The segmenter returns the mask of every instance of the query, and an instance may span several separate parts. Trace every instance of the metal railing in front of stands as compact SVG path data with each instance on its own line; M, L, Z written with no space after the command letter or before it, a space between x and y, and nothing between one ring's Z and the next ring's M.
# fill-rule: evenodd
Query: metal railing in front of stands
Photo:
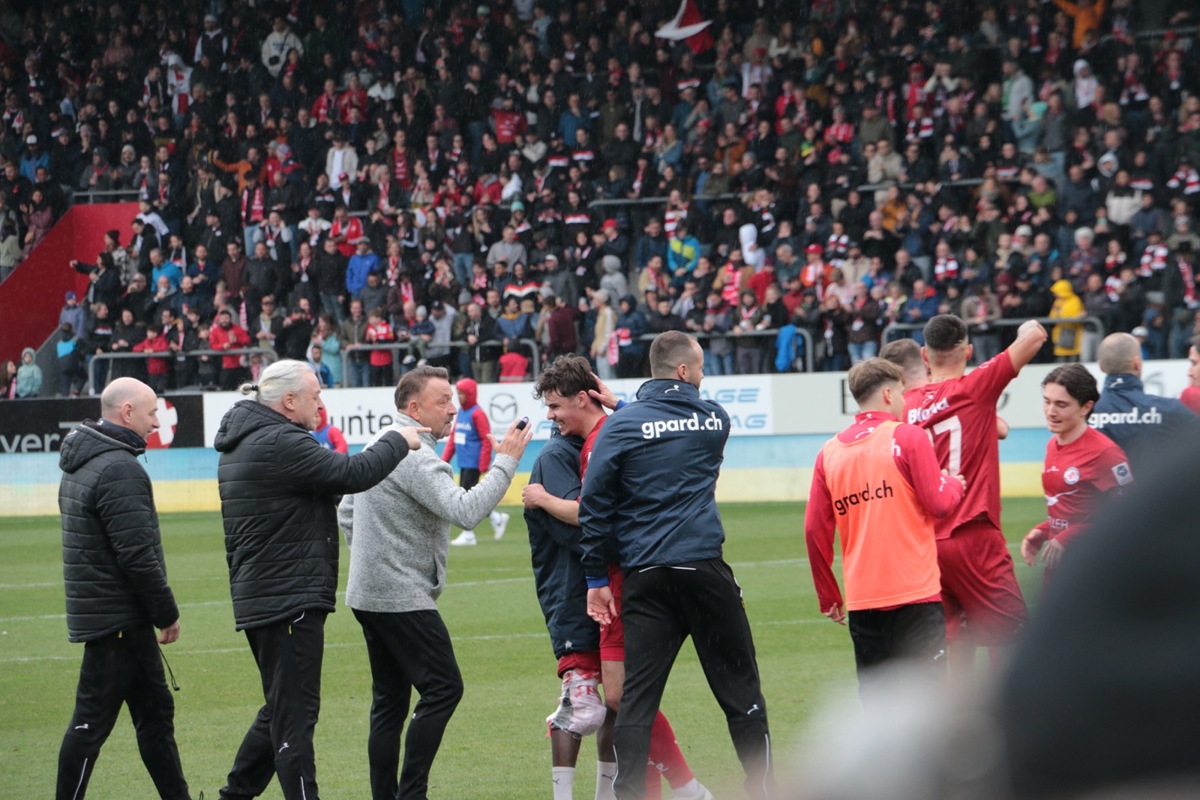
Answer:
M397 360L400 351L412 353L412 341L380 345L376 344L353 345L344 347L341 354L344 377L351 374L350 359L352 353L368 353L375 350L392 351L393 370L400 366ZM720 334L687 332L689 335L702 340L716 338L735 340L749 337L769 339L773 342L778 335L779 329L745 331L741 334L727 333ZM804 341L803 356L806 372L812 372L814 368L813 338L806 328L797 327L797 335ZM540 373L540 352L537 340L525 338L518 341L529 349L532 355L530 359L532 379L536 381ZM442 347L449 346L460 350L477 347L501 347L503 343L499 340L489 340L472 345L459 341L447 343L429 344L433 347ZM638 340L649 343L653 341L657 334L643 334Z
M140 200L142 196L140 190L128 188L126 189L96 190L74 190L71 195L71 205L82 204L133 202Z
M588 208L599 208L615 206L661 205L668 202L669 196L656 196L643 198L616 198L592 200L588 204ZM740 199L751 193L724 193L713 195L690 195L690 202L717 203Z
M368 354L372 351L391 351L393 372L402 364L398 360L398 354L403 351L415 356L414 340L387 344L364 344L343 346L341 355L344 381L351 375L351 356L356 353ZM462 350L478 347L503 347L503 340L487 340L473 344L458 340L449 342L426 343L426 348L441 348L445 347ZM530 338L522 338L517 341L529 349L532 375L535 381L540 373L540 349L537 341ZM344 382L344 387L349 385Z
M86 390L88 394L94 394L97 388L94 384L96 371L95 366L97 362L125 360L138 360L147 361L154 358L165 358L173 360L177 359L177 354L170 351L159 351L157 352L131 352L103 353L92 356L88 370L88 376ZM260 355L265 357L266 363L271 363L279 357L276 351L270 348L241 348L222 350L201 349L185 351L182 355L189 358L203 356L221 357L235 355Z
M1105 334L1105 328L1101 320L1094 316L1079 316L1081 317L1060 318L1042 317L1030 318L1047 327L1068 324L1078 324L1095 331L1101 340ZM967 322L969 334L978 334L1006 328L1017 328L1029 319L1001 319L982 324ZM882 343L886 344L894 338L902 338L892 335L924 329L924 323L891 323L882 332Z
M768 339L772 342L778 336L780 329L774 328L759 330L745 330L740 333L720 333L685 331L687 335L700 340L703 347L703 340L712 339L723 339L735 341L747 338L761 338ZM804 341L803 356L805 367L805 372L813 373L814 365L814 347L813 338L810 331L803 327L797 326L796 333ZM639 337L639 341L650 343L660 334L648 333Z

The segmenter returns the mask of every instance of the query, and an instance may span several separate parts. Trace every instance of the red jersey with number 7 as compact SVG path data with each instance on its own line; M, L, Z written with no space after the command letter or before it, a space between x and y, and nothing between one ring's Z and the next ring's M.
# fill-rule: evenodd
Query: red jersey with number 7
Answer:
M959 378L928 384L905 393L905 422L924 428L932 437L940 466L952 475L962 474L966 482L966 494L955 511L935 522L936 539L948 539L956 528L978 517L986 517L995 527L1000 528L1000 509L998 439L996 424L997 403L1004 390L1017 374L1009 355L1006 351Z

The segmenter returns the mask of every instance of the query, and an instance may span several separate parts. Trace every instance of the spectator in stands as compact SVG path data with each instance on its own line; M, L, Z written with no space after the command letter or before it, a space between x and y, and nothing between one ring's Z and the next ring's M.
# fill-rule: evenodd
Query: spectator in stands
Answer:
M148 383L154 390L156 394L164 394L167 390L171 364L171 360L167 355L169 351L169 343L163 326L159 324L148 328L146 337L131 349L135 352L144 353L161 353L165 355L148 358L145 365L149 378ZM171 311L165 310L164 316L170 315Z
M87 320L87 310L78 303L77 296L74 291L69 291L65 294L64 305L60 311L58 322L60 328L65 324L71 325L71 330L81 332L86 330Z
M0 400L8 400L17 398L17 376L18 370L17 363L10 359L0 363Z
M232 315L228 307L218 311L215 325L210 329L209 344L211 349L219 351L251 347L252 340L245 329L233 323ZM218 380L220 388L224 391L234 391L249 375L245 357L237 355L223 355Z
M32 348L27 347L22 351L21 364L17 370L15 380L15 396L19 398L31 398L40 396L42 388L42 369L35 363L36 351Z
M42 189L36 188L31 191L29 202L20 204L22 225L25 231L23 242L23 252L27 257L49 232L54 222L54 210L46 198Z

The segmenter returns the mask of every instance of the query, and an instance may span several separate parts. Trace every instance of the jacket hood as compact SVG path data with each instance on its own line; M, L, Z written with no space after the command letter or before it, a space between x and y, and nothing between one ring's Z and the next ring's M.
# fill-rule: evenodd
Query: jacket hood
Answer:
M142 454L145 449L145 442L132 431L124 427L103 421L86 420L77 428L69 433L63 440L60 452L60 468L66 473L74 473L96 457L115 450L123 450L135 457Z
M1051 291L1057 298L1065 300L1076 296L1073 286L1067 279L1061 279L1052 284Z
M602 260L602 266L606 274L616 274L621 271L621 260L618 256L612 255L605 255Z
M462 409L468 409L477 405L477 394L478 390L476 381L470 378L460 378L455 385L455 388L463 394Z
M674 379L651 379L643 384L638 390L636 394L638 400L645 400L676 395L687 398L699 398L699 390L695 387L688 383Z
M266 406L248 399L237 402L224 416L214 441L214 447L219 452L230 452L245 438L263 427L282 424L295 425L281 414Z
M36 359L36 352L32 347L27 347L22 350L21 356L23 361L25 355L28 354L32 355Z

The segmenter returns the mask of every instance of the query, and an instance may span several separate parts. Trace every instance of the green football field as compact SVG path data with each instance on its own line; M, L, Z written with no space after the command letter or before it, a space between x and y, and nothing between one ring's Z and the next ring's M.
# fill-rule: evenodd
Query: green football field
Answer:
M516 508L504 541L492 542L485 522L476 548L452 548L447 588L440 607L452 636L467 688L434 767L430 795L447 800L549 798L549 747L544 719L555 707L559 690L547 636L535 597L523 522ZM41 798L53 795L59 743L70 716L82 647L66 642L58 519L52 518L0 519L0 762L5 798ZM803 505L723 505L727 533L726 556L741 582L756 641L778 768L783 777L804 726L825 701L855 683L848 632L818 614L802 534ZM178 682L176 725L181 756L193 793L215 798L242 737L263 697L245 637L234 632L219 514L166 515L161 520L170 581L181 608L181 639L165 649ZM371 678L360 629L344 605L327 623L321 718L315 734L319 783L327 798L369 798L366 747ZM738 796L741 776L724 723L690 647L685 644L662 703L696 775L720 798ZM98 762L88 795L92 800L124 800L157 796L137 754L133 729L124 712ZM1043 500L1007 500L1004 513L1006 533L1013 544L1045 515ZM581 752L575 797L592 798L596 754L589 738ZM1018 562L1018 574L1032 603L1036 601L1040 576ZM349 554L342 552L342 588ZM281 797L274 783L265 797Z

